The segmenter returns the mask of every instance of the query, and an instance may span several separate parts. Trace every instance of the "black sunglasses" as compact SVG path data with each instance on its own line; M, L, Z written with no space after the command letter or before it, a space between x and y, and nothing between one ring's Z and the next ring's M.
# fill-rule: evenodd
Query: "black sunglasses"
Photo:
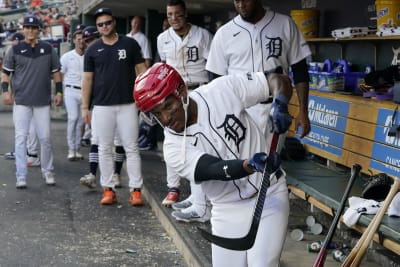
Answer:
M97 23L97 26L101 28L101 27L106 26L110 26L111 25L113 21L111 20L108 21Z

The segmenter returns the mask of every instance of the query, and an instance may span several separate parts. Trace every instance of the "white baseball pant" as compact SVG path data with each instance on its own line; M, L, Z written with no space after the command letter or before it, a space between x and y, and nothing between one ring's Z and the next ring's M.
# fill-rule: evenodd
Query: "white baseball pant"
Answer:
M81 113L81 106L82 102L81 91L80 89L75 89L70 87L66 87L64 93L64 100L67 113L68 122L67 123L67 141L69 150L78 151L80 147L81 132L82 122L83 124Z
M273 184L267 191L267 195L263 210L262 217L258 230L254 246L250 250L244 251L239 251L229 250L212 244L212 261L214 267L223 267L227 266L234 267L244 267L248 266L255 267L278 267L282 250L286 236L289 212L289 200L286 180L283 175L274 186ZM225 237L237 238L245 236L249 231L254 209L256 198L228 203L220 203L213 205L211 218L212 232L215 235Z
M17 179L24 178L26 179L27 175L27 140L31 121L32 119L40 145L41 170L44 175L53 170L53 155L50 134L50 105L46 106L27 106L14 104L13 109L13 118L15 130L15 145L16 167L16 175Z
M36 131L34 126L34 122L35 121L31 120L27 142L27 150L28 154L33 155L38 155L38 140L36 135Z
M101 177L100 182L103 187L114 187L114 183L112 181L112 176L114 172L113 159L114 136L117 134L120 138L126 153L126 163L129 180L129 186L132 191L135 188L141 188L143 183L143 179L141 171L141 159L139 153L138 142L137 144L139 126L138 111L136 105L132 103L133 104L126 104L107 106L94 106L93 111L94 121L92 121L98 138L99 152L99 168L101 172Z

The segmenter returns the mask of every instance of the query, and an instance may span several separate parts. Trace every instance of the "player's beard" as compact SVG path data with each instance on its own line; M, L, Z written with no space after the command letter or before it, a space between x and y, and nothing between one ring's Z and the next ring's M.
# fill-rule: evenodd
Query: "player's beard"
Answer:
M174 28L173 26L173 31L174 29L175 33L179 35L183 33L184 32L184 28L185 27L181 26L178 28Z

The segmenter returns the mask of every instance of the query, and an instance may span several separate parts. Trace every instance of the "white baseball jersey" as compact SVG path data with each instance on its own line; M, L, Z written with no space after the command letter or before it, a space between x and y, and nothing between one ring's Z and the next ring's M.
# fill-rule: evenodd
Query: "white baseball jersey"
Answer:
M221 27L215 35L211 45L210 52L206 65L206 69L211 72L222 75L244 72L270 71L280 66L287 75L289 66L294 64L312 54L301 33L294 22L290 17L275 12L267 9L263 18L255 24L244 21L239 15ZM248 111L262 131L268 135L269 130L267 124L269 110L265 108L265 104L260 104L250 108ZM267 146L270 144L272 134L267 141ZM281 141L279 147L283 145Z
M227 76L217 79L206 85L200 87L189 95L197 104L198 112L197 123L187 128L185 158L183 162L181 155L181 145L185 140L182 133L176 133L167 128L165 132L164 149L164 158L169 166L178 172L179 176L188 178L192 183L194 179L194 172L199 158L206 153L224 159L244 159L249 158L256 152L265 151L265 139L254 121L244 109L269 98L269 90L264 73L249 73L238 76ZM203 190L214 206L219 203L236 201L253 197L257 190L261 176L258 172L245 178L228 182L214 180L202 182ZM221 105L222 98L225 104Z
M309 47L294 22L290 17L269 10L261 20L255 24L244 21L239 15L221 27L216 33L213 40L206 66L207 70L219 75L223 75L240 72L268 71L281 66L286 74L290 65L297 63L311 54Z
M152 59L152 53L150 43L146 35L141 32L138 32L133 35L130 33L129 33L125 35L131 38L134 38L138 43L141 48L142 54L144 59Z
M180 73L186 84L204 83L208 82L208 75L205 66L209 51L212 38L212 35L205 29L192 24L188 34L183 39L174 31L172 27L160 34L157 39L157 48L161 60L174 67Z
M81 83L83 70L83 61L84 57L83 55L79 55L75 50L72 50L67 52L62 56L60 60L61 66L61 71L64 75L64 85L70 85L75 86L80 88L81 87Z

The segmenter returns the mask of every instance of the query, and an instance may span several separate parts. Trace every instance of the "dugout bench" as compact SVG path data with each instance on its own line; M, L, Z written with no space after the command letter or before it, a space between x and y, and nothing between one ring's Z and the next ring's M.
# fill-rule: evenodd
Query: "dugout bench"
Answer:
M393 136L388 136L389 129L392 125L392 117L395 125L400 125L400 116L393 116L396 105L393 101L379 101L358 96L333 93L328 93L311 90L309 98L309 116L311 123L311 131L309 135L301 140L307 151L316 156L325 160L321 163L313 160L289 161L284 161L283 166L287 174L288 186L292 193L328 214L334 217L334 212L338 209L344 191L350 176L350 168L356 163L362 166L362 174L369 175L384 172L393 177L400 177L400 134ZM377 232L373 240L400 256L400 218L385 216ZM362 215L353 229L361 233L365 230L374 215ZM360 196L363 189L364 180L357 179L349 196ZM298 105L297 96L293 95L289 107L289 113L298 114ZM296 136L293 123L289 131L289 136ZM338 164L341 168L334 167Z

